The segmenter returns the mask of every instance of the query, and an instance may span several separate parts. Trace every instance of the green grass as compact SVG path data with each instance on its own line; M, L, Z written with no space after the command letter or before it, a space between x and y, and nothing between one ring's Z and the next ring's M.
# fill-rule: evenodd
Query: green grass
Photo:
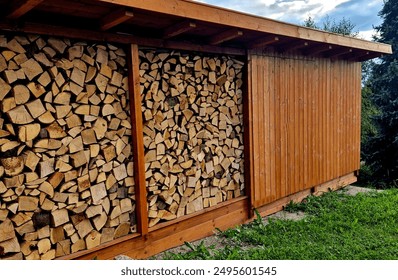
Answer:
M272 219L266 226L259 215L254 222L219 233L225 238L226 246L221 249L216 249L212 247L206 247L202 243L196 246L186 243L187 251L180 254L166 253L165 259L234 259L313 260L373 260L380 259L385 260L398 259L398 190L394 189L378 193L374 192L350 196L343 193L331 192L319 197L309 196L304 203L297 204L291 203L285 209L289 211L303 211L307 214L306 218L298 221Z

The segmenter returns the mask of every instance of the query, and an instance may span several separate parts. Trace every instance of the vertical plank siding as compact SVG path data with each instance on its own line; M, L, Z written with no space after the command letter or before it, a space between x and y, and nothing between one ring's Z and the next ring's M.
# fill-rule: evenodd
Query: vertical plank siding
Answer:
M252 169L250 174L252 206L259 207L284 197L313 187L350 173L359 169L360 153L360 75L361 67L360 63L319 58L305 58L295 54L283 57L279 54L270 52L265 54L261 52L252 51L249 55L250 90L248 94L249 105L253 110L248 111L250 142L253 153L249 160Z

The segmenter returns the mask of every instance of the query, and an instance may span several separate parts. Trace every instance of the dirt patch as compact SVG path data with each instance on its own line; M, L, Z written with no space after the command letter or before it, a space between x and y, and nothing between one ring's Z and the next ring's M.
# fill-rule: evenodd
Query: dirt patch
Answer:
M377 192L381 192L384 190L379 190L367 188L359 187L351 185L348 186L343 189L339 191L341 191L348 195L352 195L353 196L359 193L364 193L376 191Z
M215 249L219 249L225 247L227 244L226 239L220 236L216 231L214 235L189 243L194 247L199 246L203 241L203 245L208 248L213 245ZM297 221L302 219L306 216L305 213L300 211L292 213L285 211L279 211L279 212L263 217L263 221L267 224L270 218L275 219L292 220ZM353 196L359 193L363 193L375 191L379 192L383 190L377 190L366 188L359 187L350 185L339 191L349 195ZM182 253L190 250L187 246L183 245L165 251L154 256L150 259L162 260L166 252L173 253ZM120 255L114 258L120 260L132 259L123 255Z

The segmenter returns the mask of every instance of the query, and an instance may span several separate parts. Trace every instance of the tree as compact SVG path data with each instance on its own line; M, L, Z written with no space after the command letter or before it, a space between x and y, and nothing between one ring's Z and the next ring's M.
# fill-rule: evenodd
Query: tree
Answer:
M373 93L372 98L380 113L375 119L379 133L374 137L370 139L370 144L371 150L367 156L366 161L370 163L376 177L379 181L385 185L389 185L398 186L398 86L398 54L394 53L391 55L381 57L378 63L373 66L372 73L370 80L370 86ZM378 35L375 39L378 42L390 44L395 48L398 46L398 0L385 0L383 9L379 13L383 20L382 24L376 28Z
M356 37L357 37L359 33L355 28L355 24L352 23L350 19L346 19L344 16L340 21L336 22L335 19L332 19L327 15L325 19L320 26L316 23L315 19L310 16L304 21L303 26L315 29L318 29L330 32L336 33L347 36Z

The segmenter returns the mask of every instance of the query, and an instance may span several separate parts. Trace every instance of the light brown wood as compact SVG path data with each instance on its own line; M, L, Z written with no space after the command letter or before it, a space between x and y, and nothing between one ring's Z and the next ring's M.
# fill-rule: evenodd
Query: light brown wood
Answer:
M40 99L37 99L26 104L26 107L33 118L37 118L44 114L46 111L46 110L43 105L43 104Z
M21 211L33 211L37 209L38 207L38 202L39 202L38 198L27 196L20 196L18 199L18 205L19 203L18 210Z
M15 232L14 227L11 221L12 220L6 219L0 224L0 242L2 242L11 239L15 237Z
M52 224L56 227L57 227L66 223L69 221L69 217L68 213L66 209L59 209L61 210L56 210L51 212L52 220Z
M233 178L243 177L243 146L242 139L243 125L238 118L242 118L242 94L243 62L225 57L224 58L176 53L141 51L140 56L141 82L144 86L143 104L147 106L142 109L146 122L143 130L147 137L144 141L147 185L150 217L149 228L183 216L198 212L207 207L215 206L223 201L240 196L243 185L243 179L233 183ZM164 75L167 75L167 83L155 72L158 61L171 66L164 67ZM185 75L184 67L191 67L187 72L195 74L196 82L191 75ZM204 198L204 187L210 184L215 191L210 192L208 188ZM167 93L177 100L171 102L166 98ZM158 106L153 104L163 104L164 108ZM226 39L226 34L218 39ZM200 81L205 81L205 90L203 85ZM159 89L164 88L166 94ZM170 191L163 191L166 187Z
M100 28L101 30L105 31L122 23L132 18L134 15L133 13L128 11L123 8L116 10L105 17L101 19L101 23Z
M356 127L359 112L346 109L354 104L352 97L360 95L359 87L352 91L352 96L340 96L341 83L345 86L349 84L357 85L359 81L354 78L359 72L353 73L359 69L351 66L357 65L344 62L334 63L327 59L319 59L309 62L301 56L289 59L281 60L253 51L251 55L253 59L250 67L260 82L256 82L250 96L250 103L253 108L259 108L250 115L252 134L254 153L259 156L250 158L250 166L255 166L251 176L251 189L254 207L263 205L292 194L352 172L358 167L354 162L359 160L358 151L349 150L348 145L359 145L356 129L347 129L347 126ZM266 91L263 87L267 85L274 96L271 100L269 95L258 94ZM261 74L268 69L276 69L272 73L265 77ZM350 126L347 119L345 110L352 112ZM282 76L293 76L290 81L284 80ZM266 166L266 162L271 163L261 171L257 166ZM265 139L260 146L256 139ZM313 84L314 80L319 80L320 84ZM339 150L344 149L344 153L339 154ZM262 147L259 151L257 147Z
M37 137L39 135L41 128L40 124L36 123L32 123L34 124L22 125L20 126L18 132L18 137L20 141L25 142L31 141Z
M197 27L196 23L191 21L185 21L175 25L169 26L163 33L163 39L169 39L173 37L177 36L184 33Z
M1 163L4 168L4 173L9 176L14 176L20 174L23 170L24 166L25 166L23 158L20 155L19 157L15 157L5 158L0 159Z
M21 105L7 112L7 114L10 119L12 123L17 124L27 124L32 122L34 120L33 119L29 112L27 111L25 106L23 105Z
M318 30L309 29L309 28L292 25L266 18L258 17L243 13L229 10L218 7L211 6L198 2L177 0L171 5L159 5L157 0L151 0L143 2L139 0L99 0L102 2L117 4L127 7L141 9L153 12L157 12L171 16L175 16L177 6L179 15L194 20L209 22L217 24L221 23L232 28L243 29L269 34L273 34L277 36L284 36L324 43L338 42L342 46L363 48L379 52L381 49L390 53L392 49L387 46L378 46L371 42L366 42L354 38L341 36Z
M236 30L232 29L215 35L209 39L209 43L212 45L217 45L227 41L232 40L239 37L243 35L243 32L240 30Z

